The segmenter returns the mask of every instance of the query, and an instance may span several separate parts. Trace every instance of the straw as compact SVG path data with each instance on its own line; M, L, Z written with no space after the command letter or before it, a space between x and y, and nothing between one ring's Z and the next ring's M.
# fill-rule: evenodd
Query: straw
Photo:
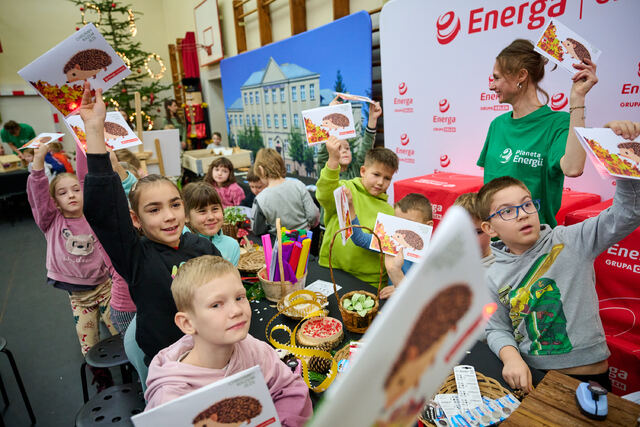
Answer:
M269 234L266 234L261 236L263 245L263 250L265 258L266 268L266 272L270 271L270 266L271 262L272 252L271 240Z

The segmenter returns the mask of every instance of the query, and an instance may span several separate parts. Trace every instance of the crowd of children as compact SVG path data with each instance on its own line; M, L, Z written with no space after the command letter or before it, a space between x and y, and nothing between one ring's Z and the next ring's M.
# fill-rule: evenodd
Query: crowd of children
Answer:
M302 425L313 413L305 382L280 361L271 347L248 334L252 313L236 266L241 253L237 240L222 233L225 207L249 204L254 234L275 233L276 218L288 229L313 229L320 224L320 211L303 182L287 176L283 157L273 148L260 149L247 176L253 199L249 198L236 181L233 164L224 156L212 162L203 181L187 184L181 191L170 179L157 175L147 175L135 156L125 150L109 154L104 141L105 106L99 88L93 100L86 84L80 112L87 134L86 177L79 163L79 179L54 144L23 152L31 171L27 189L35 221L47 239L47 277L50 284L68 292L83 355L98 341L98 319L103 321L111 333L124 332L135 315L134 334L149 371L146 396L149 409L254 365L259 364L283 425ZM512 388L532 390L530 367L543 370L556 369L582 379L594 379L609 388L607 360L609 353L598 311L592 262L598 254L640 226L640 182L618 179L613 206L594 218L570 227L555 227L552 218L559 206L556 195L545 192L550 180L562 182L563 176L581 173L585 158L567 128L585 120L553 114L555 134L549 167L542 178L528 176L526 183L498 172L485 156L509 143L510 134L527 139L529 130L551 113L537 99L541 59L526 42L517 41L499 55L494 72L494 90L515 109L493 122L479 164L485 167L486 183L479 192L461 195L454 203L466 210L474 223L488 287L499 308L487 325L487 343L504 364L503 377ZM381 108L375 103L371 109L365 140L354 160L353 146L332 136L326 143L326 163L321 166L315 197L323 209L324 236L319 253L319 265L329 266L329 244L340 225L333 191L344 185L354 224L373 228L379 212L432 226L431 202L421 194L409 194L391 206L386 192L399 166L398 156L387 148L371 146ZM379 282L379 254L369 250L372 234L357 228L345 245L334 245L331 264L370 284ZM572 89L572 112L584 109L584 96L597 81L594 63L579 65ZM381 298L391 298L411 266L400 251L397 256L384 255L389 284L380 291ZM640 135L640 123L612 122L607 125L630 139ZM544 150L546 142L536 143Z

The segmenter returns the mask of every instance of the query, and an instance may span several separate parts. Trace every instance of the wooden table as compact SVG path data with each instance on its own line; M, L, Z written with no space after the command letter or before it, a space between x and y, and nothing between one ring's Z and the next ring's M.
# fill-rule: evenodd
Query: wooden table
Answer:
M591 425L614 426L636 426L638 417L640 417L640 405L621 398L611 393L607 394L608 402L608 416L603 422L590 419L580 413L575 396L575 392L580 382L575 379L555 371L549 371L534 391L523 400L519 408L501 424L505 426L576 426Z

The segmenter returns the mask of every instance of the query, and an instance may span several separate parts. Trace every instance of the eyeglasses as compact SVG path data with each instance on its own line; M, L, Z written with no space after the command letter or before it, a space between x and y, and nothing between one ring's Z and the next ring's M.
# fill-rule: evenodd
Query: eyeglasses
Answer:
M486 219L487 221L494 217L494 216L499 215L502 219L506 221L513 220L517 218L519 214L519 210L522 209L525 213L529 214L533 214L537 212L540 208L540 199L534 200L529 200L525 202L520 205L514 206L508 206L499 210L492 214Z

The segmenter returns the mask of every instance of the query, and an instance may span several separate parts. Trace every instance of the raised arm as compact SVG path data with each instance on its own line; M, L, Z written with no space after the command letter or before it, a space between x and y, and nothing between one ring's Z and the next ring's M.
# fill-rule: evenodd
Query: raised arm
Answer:
M44 160L48 150L47 146L42 144L35 150L32 171L27 180L27 192L28 198L35 221L38 226L43 232L47 231L56 215L60 215L49 192L49 183L44 170Z
M339 148L341 141L332 136L326 143L327 150L329 154L329 158L325 166L322 170L319 178L316 184L317 188L316 197L320 204L325 210L325 218L336 214L335 200L333 193L339 186L340 173L339 158Z

